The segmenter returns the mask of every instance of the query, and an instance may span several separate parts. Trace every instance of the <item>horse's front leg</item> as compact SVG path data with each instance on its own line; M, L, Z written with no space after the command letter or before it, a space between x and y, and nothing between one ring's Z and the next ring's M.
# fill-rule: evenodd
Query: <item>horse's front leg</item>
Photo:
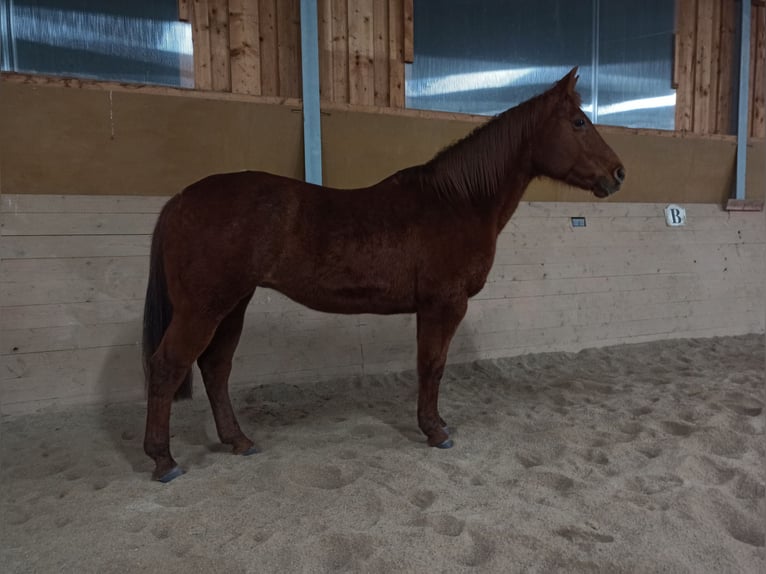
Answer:
M429 445L441 448L450 448L454 443L449 437L446 424L439 414L438 407L439 386L444 370L450 343L459 324L465 314L467 307L467 298L462 300L433 303L420 307L417 312L418 377L419 387L417 412L419 428L427 436Z

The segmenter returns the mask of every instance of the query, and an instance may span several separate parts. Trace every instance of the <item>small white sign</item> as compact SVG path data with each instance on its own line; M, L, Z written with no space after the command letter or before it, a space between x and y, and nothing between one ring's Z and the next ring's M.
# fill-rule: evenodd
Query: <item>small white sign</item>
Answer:
M685 209L675 204L670 204L665 209L665 213L666 221L668 226L684 226L686 223L686 214Z

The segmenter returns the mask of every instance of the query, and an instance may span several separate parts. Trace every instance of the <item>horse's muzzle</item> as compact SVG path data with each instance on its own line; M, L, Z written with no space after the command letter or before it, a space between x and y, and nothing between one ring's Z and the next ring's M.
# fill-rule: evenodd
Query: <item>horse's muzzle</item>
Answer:
M612 178L605 177L600 179L599 180L593 191L595 196L598 198L605 198L610 196L619 191L625 179L625 167L619 166L612 172Z

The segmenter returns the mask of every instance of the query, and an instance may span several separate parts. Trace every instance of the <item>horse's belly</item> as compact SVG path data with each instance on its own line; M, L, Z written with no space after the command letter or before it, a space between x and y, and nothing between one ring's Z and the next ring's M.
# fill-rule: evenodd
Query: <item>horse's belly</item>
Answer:
M410 313L415 311L414 294L398 293L389 289L383 289L372 286L337 286L330 288L315 284L309 285L304 289L298 289L280 286L273 287L295 301L308 307L322 312L348 314L368 313L377 314L387 314Z

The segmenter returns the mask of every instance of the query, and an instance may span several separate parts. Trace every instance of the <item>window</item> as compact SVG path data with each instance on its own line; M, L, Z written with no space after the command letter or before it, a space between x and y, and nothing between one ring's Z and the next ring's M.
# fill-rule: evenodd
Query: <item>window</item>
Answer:
M0 27L3 71L10 71L84 77L96 79L190 87L194 86L191 32L189 23L178 22L177 0L141 0L121 1L77 0L0 0Z
M407 67L406 107L492 115L504 110L546 89L575 65L580 65L579 90L583 98L583 107L596 123L674 130L675 91L671 87L673 50L674 4L673 0L650 0L639 3L631 0L483 0L417 0L415 5L415 61Z

